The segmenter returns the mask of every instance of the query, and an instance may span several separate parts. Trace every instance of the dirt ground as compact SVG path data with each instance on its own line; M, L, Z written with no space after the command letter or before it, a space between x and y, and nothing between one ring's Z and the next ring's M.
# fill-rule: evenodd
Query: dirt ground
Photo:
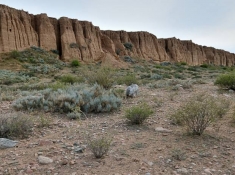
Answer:
M231 123L231 111L219 121L208 127L202 136L191 136L186 134L185 130L181 126L173 125L168 118L169 114L174 111L191 96L195 93L200 92L205 92L214 96L222 96L233 101L234 97L234 93L219 93L218 87L214 86L212 81L206 84L196 84L190 89L181 89L177 91L173 91L168 89L162 89L150 88L146 86L141 86L137 97L133 98L123 99L123 103L120 110L112 113L100 114L88 114L84 120L77 120L73 121L63 118L63 116L36 112L29 114L36 118L43 115L48 117L50 122L49 127L39 128L35 125L32 136L27 139L20 140L16 147L0 150L0 174L15 174L22 175L26 174L55 175L114 175L169 175L173 174L218 175L230 175L235 174L235 153L234 149L235 133L235 128ZM143 102L147 102L154 109L154 113L143 125L137 126L128 125L125 119L123 118L125 109ZM107 155L101 159L96 159L90 150L87 146L86 134L94 136L104 136L112 139L111 145ZM10 102L0 102L1 116L14 111L11 108ZM53 159L53 163L43 165L38 162L38 155L41 155ZM86 149L80 153L75 151L75 147L79 145ZM168 131L157 131L156 127L162 127Z

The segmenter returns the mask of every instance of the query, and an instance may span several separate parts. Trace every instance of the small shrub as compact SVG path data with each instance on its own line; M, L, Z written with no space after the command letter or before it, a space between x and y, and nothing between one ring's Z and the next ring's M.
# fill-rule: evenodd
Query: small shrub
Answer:
M78 77L77 77L70 75L65 75L61 77L60 76L60 81L63 83L68 83L73 84L81 81L80 80Z
M96 71L89 72L85 72L85 75L83 76L86 76L88 83L92 85L96 83L100 85L106 89L112 88L111 87L113 84L114 80L113 78L114 74L114 70L110 68L106 67L103 67L101 68Z
M42 115L40 115L40 118L39 116L37 127L41 128L45 127L49 127L49 126L51 122L50 118L46 116Z
M209 65L207 64L203 64L201 65L200 66L200 67L205 68L209 68Z
M29 116L25 116L24 114L12 114L9 116L0 116L0 137L5 138L27 138L30 134L32 130L33 125L33 121L32 120Z
M141 104L137 106L135 106L131 108L126 110L125 113L125 118L132 124L137 124L137 125L141 124L148 118L149 118L150 115L153 114L153 111L147 104L143 103L145 104Z
M92 139L93 140L89 139L88 144L88 146L96 158L100 158L104 157L105 153L106 155L110 147L111 141L112 140L105 137L100 137L102 138Z
M79 48L79 45L76 43L70 43L70 48Z
M218 106L216 102L218 100L214 98L203 94L200 94L193 97L185 104L176 111L176 113L175 113L170 116L174 123L186 126L188 132L193 134L194 135L201 135L208 126L214 121L218 118Z
M117 84L127 84L125 85L130 86L132 84L139 84L138 80L134 74L129 74L127 75L126 75L117 79Z
M235 90L235 72L230 72L232 73L223 74L218 77L217 78L215 82L215 85L217 85L223 88L226 88Z
M59 55L61 53L57 50L53 49L49 51L51 51L51 52L57 55Z
M172 152L172 158L174 158L176 160L181 161L186 159L186 157L185 152L180 149L173 149Z
M126 49L132 51L133 45L132 43L128 42L127 42L123 44Z
M79 61L78 60L74 60L71 62L71 66L74 67L79 67L81 65Z
M20 57L20 52L16 50L14 50L10 52L10 57L16 59L19 57Z

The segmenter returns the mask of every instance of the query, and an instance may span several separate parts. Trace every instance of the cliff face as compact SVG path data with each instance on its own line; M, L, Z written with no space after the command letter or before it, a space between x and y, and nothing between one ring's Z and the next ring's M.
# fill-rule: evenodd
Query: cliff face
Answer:
M175 38L161 39L157 39L157 37L147 32L106 31L102 31L90 22L84 21L80 21L63 17L59 19L51 18L45 14L33 15L23 11L14 9L0 4L0 53L9 52L13 50L22 50L34 45L47 50L58 50L62 60L69 61L73 59L78 59L85 62L92 62L96 61L111 62L115 65L121 62L120 58L127 55L132 57L159 62L167 61L174 62L186 62L191 65L199 65L205 63L230 66L234 65L235 59L235 54L209 47L201 46L196 44L191 41L182 41Z

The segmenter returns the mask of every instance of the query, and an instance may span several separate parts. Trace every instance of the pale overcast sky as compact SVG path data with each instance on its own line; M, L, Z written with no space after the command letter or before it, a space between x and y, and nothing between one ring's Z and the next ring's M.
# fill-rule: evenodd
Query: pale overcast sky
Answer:
M220 49L226 50L235 53L235 0L65 0L1 0L0 3L19 9L22 9L33 14L47 13L51 17L59 18L64 16L81 20L91 21L94 25L99 26L101 30L115 30L138 31L147 31L154 34L159 38L164 38L175 37L184 40L192 40L196 43L202 45L211 46Z

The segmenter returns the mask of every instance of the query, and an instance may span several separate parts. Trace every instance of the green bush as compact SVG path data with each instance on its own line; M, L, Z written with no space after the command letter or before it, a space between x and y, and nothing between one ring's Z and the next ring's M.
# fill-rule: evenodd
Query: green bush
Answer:
M205 68L209 68L209 65L207 64L203 64L201 65L200 66L200 67Z
M31 118L30 117L20 113L21 114L14 114L13 112L13 114L2 116L0 116L0 137L5 138L27 138L30 134L32 131L33 126L33 122Z
M100 158L104 157L105 153L106 155L110 147L111 143L111 139L104 137L100 137L102 138L91 139L93 140L89 139L88 144L88 146L96 158Z
M101 68L96 71L87 71L84 73L88 82L88 83L92 85L96 83L105 88L106 89L112 88L110 87L112 86L114 81L113 77L115 72L114 71L112 68L104 67L103 67Z
M74 75L64 75L59 78L62 83L71 83L69 84L79 83L83 81L81 78L73 76Z
M138 80L134 74L129 74L118 78L117 80L117 84L127 84L125 85L130 86L132 84L139 84Z
M125 118L132 124L137 124L137 125L141 124L148 118L149 118L150 115L153 114L153 110L145 103L143 104L141 104L137 106L131 107L131 108L126 110L125 113Z
M16 50L14 50L10 52L10 57L16 59L19 57L20 57L20 52Z
M73 60L71 63L72 68L73 67L77 67L81 66L80 62L77 60Z
M213 97L202 94L200 94L191 98L187 103L182 106L173 114L170 117L175 124L183 125L186 126L188 132L193 134L194 135L201 135L208 126L213 122L220 117L218 112L221 108L221 106L216 102L219 100Z
M123 44L126 49L132 51L133 45L132 43L128 42L127 42Z
M221 76L218 76L215 82L215 85L217 85L223 88L226 88L235 90L235 72L230 72L230 73L219 75Z

